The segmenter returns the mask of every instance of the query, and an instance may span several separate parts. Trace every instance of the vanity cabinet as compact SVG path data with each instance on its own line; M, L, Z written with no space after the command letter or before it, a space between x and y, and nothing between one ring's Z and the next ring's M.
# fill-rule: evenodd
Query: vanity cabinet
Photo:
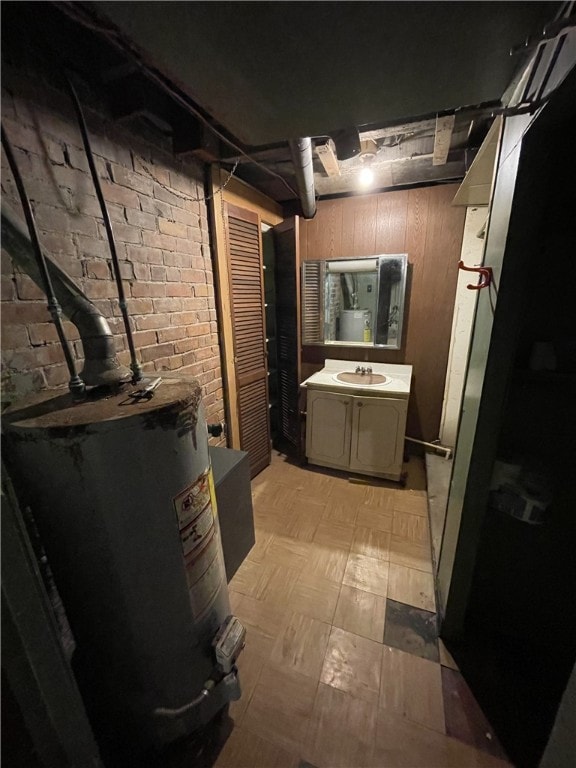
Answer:
M374 396L360 396L342 393L335 393L309 388L307 402L306 454L311 463L339 469L348 469L357 473L378 476L399 480L402 472L403 450L407 408L407 400Z

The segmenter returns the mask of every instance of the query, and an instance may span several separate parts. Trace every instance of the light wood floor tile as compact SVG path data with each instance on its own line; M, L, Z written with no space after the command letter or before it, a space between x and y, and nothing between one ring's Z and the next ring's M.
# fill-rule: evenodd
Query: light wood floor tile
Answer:
M301 746L305 741L318 685L318 681L287 669L266 665L263 669L242 722L242 727L295 754L301 754Z
M273 535L272 533L256 528L255 535L256 540L254 545L248 554L248 559L253 562L258 563L262 563L266 552L267 547L271 540Z
M322 517L322 521L330 523L349 526L353 526L356 522L357 516L357 504L344 501L331 501L326 504Z
M379 709L377 715L377 721L374 751L372 756L371 765L375 768L468 768L472 763L463 762L458 764L451 762L451 740L445 735L421 726L389 710Z
M341 503L354 507L358 506L364 502L366 487L364 483L358 484L349 482L344 485L340 484L332 484L330 489L329 496L330 502Z
M393 512L394 498L396 492L384 487L372 486L366 488L363 501L363 505L373 508L378 508L383 511L391 513Z
M258 584L262 573L262 565L247 558L239 568L230 583L230 588L239 593L252 596L256 593Z
M296 539L300 541L309 543L313 541L318 524L318 520L311 516L305 512L300 513L293 510L294 514L286 525L285 530L287 537Z
M342 584L333 620L335 626L378 642L382 643L384 633L386 606L386 598Z
M254 644L257 639L260 644L262 659L267 658L272 650L286 612L286 604L283 602L279 604L268 603L242 594L236 604L235 613L247 631L247 644Z
M357 511L356 524L357 526L380 530L387 532L392 532L393 524L393 513L376 507L360 506Z
M381 644L333 626L330 636L320 679L324 683L349 693L361 699L374 703L378 702L381 668Z
M389 555L390 533L381 530L359 526L356 526L353 539L351 546L351 551L355 553L383 560L389 560Z
M440 637L438 640L439 656L441 665L447 667L456 671L459 671L458 665L457 665L452 656L444 644L444 643Z
M426 491L415 491L406 490L397 492L394 498L394 510L397 511L428 517L428 508Z
M330 625L307 616L296 612L288 612L280 629L270 657L272 663L279 667L289 669L316 680L320 677L321 671L330 633Z
M257 505L263 505L277 510L286 509L293 503L293 486L270 481L265 487L261 487L257 497Z
M388 591L388 597L393 600L420 608L432 612L436 612L436 606L434 590L434 582L432 574L392 563L389 568Z
M232 732L221 751L213 768L298 768L301 760L297 755L293 754L245 729L236 727Z
M288 567L269 560L261 565L261 576L255 591L252 596L260 600L276 603L279 605L286 604L297 581L300 573L298 569Z
M279 565L300 571L309 561L312 549L312 546L308 543L291 538L274 535L267 548L266 553L266 562L272 562Z
M301 575L294 587L288 602L288 607L293 610L324 622L331 624L333 619L340 592L340 585L333 581Z
M288 508L300 514L304 514L318 522L320 521L327 505L327 499L326 494L315 496L311 496L308 487L300 491L294 491L292 501Z
M239 657L237 663L242 694L239 700L231 702L229 711L236 724L240 725L254 690L258 682L262 668L270 653L270 645L257 632L247 631L246 644Z
M343 584L370 592L385 598L387 594L388 578L388 562L353 553L349 554L345 572L343 579Z
M415 722L442 733L445 733L445 725L440 664L422 658L385 645L382 651L382 669L380 693L380 706L406 717Z
M281 535L287 535L290 527L297 516L296 511L289 509L277 509L267 505L265 506L254 506L254 522L256 527L264 533L269 533Z
M373 751L376 722L376 707L365 701L352 696L331 686L320 683L310 722L306 744L303 753L304 759L318 768L360 768L368 765Z
M429 529L428 518L423 516L402 512L394 511L393 524L393 528L392 533L397 536L417 543L424 544L429 543Z
M417 543L392 535L390 541L390 545L389 556L390 562L430 573L432 573L432 562L430 546Z
M314 544L308 563L301 573L307 577L326 579L341 584L346 566L347 560L347 552L339 548L328 548Z
M323 521L318 524L314 538L314 542L325 546L329 548L334 547L338 547L349 550L354 533L354 526L341 525L336 523Z

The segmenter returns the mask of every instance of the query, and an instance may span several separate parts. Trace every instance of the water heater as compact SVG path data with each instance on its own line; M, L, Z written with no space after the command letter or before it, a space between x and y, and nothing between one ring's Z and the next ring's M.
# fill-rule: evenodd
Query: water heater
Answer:
M77 645L83 667L90 668L114 719L144 742L160 745L192 732L210 720L227 702L241 695L234 661L243 643L243 628L231 616L200 388L196 383L167 378L149 399L130 396L129 388L75 403L70 394L44 392L4 412L4 428L10 467L37 524Z

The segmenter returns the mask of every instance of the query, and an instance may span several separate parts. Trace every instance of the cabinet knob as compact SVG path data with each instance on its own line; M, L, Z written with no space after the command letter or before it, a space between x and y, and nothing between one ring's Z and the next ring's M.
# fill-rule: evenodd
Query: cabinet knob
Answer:
M363 403L359 402L357 403L357 407L362 407L363 405Z

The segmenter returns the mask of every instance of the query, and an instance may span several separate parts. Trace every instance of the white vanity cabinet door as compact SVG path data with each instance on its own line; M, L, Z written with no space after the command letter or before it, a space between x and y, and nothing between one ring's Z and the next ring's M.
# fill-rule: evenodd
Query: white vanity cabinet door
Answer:
M309 389L307 396L306 453L308 458L312 461L317 461L330 466L348 468L350 456L350 443L352 415L352 397L341 394L327 392L319 390Z
M352 427L350 461L349 465L350 469L366 473L372 472L400 476L402 467L407 405L407 400L375 397L352 397Z

